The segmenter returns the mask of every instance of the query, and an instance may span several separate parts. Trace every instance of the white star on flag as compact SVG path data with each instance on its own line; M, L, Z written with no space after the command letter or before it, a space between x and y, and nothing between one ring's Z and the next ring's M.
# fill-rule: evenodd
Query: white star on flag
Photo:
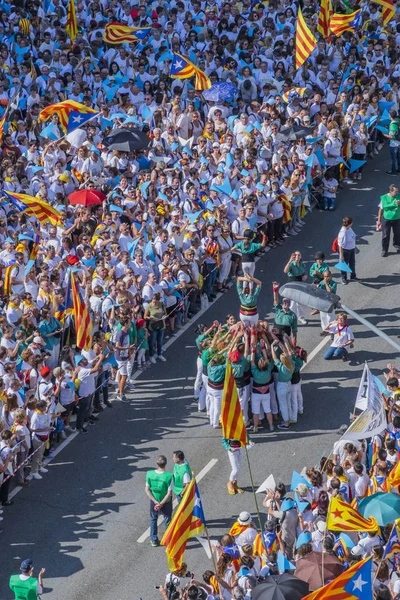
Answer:
M363 586L367 584L368 582L362 580L362 575L360 574L358 578L354 580L353 581L353 591L358 590L362 592L362 590Z
M73 122L78 123L78 124L82 121L83 117L80 115L76 115L78 116L73 117Z
M176 68L181 68L183 65L181 61L177 61L175 64Z

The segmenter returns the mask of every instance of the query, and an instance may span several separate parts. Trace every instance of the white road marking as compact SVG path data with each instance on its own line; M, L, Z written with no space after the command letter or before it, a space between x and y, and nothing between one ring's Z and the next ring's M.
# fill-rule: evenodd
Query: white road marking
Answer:
M327 343L331 341L331 340L330 336L325 336L321 341L309 354L307 359L307 363L304 363L301 369L302 371L311 361Z
M196 476L196 481L199 482L215 465L218 461L218 459L211 459L205 466ZM149 538L150 534L150 526L137 540L138 543L143 543ZM160 515L157 522L159 527L163 521L163 517ZM173 502L173 508L176 508L177 504L178 504L176 498Z

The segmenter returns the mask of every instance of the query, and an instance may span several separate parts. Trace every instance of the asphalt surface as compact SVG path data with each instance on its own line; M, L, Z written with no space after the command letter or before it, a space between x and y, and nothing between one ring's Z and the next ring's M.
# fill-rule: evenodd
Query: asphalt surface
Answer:
M227 454L221 444L221 432L210 429L205 415L192 404L196 357L194 323L165 352L167 363L158 363L140 375L129 405L116 402L100 416L100 421L84 436L76 436L49 462L49 473L15 495L15 505L4 509L0 540L2 571L0 586L0 600L12 597L8 588L9 575L18 571L20 559L33 557L36 568L46 567L46 597L50 600L127 600L160 598L153 586L162 583L168 570L164 548L150 548L149 538L138 544L149 526L148 501L144 491L146 470L153 468L155 457L161 453L166 455L172 469L172 452L178 448L184 451L195 473L206 472L198 484L211 538L216 539L229 528L241 510L256 514L247 464L242 465L238 483L247 490L243 495L229 496L225 489L230 469ZM399 295L400 257L392 250L388 258L381 258L380 234L375 231L378 198L396 178L383 174L388 165L388 149L384 148L381 155L367 165L363 180L348 186L340 193L336 211L332 213L315 211L306 217L306 224L300 235L288 239L282 247L269 252L257 263L256 274L264 283L259 306L261 316L270 315L272 303L271 281L286 282L283 268L293 250L299 249L310 266L315 251L323 249L333 267L338 257L331 254L331 245L345 215L352 215L358 239L357 274L361 281L337 287L343 301L399 341ZM321 343L319 319L317 315L299 330L298 341L313 356L303 371L304 414L289 431L268 433L263 429L253 437L256 446L249 453L256 487L272 472L277 480L290 483L292 471L317 464L321 456L329 454L340 426L348 421L365 360L376 375L397 356L392 348L359 323L350 320L357 341L349 363L323 361L323 348L313 352ZM197 322L211 322L239 309L236 293L233 288L218 300ZM197 540L191 540L184 558L199 579L206 568L212 568L204 549ZM262 495L258 496L262 513ZM333 269L339 283L339 273Z

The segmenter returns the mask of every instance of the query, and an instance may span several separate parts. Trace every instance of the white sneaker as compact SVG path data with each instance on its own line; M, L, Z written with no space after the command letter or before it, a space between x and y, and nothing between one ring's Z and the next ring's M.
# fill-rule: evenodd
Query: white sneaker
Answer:
M158 358L160 361L165 362L166 362L166 360L164 356L160 355L159 354Z
M289 230L287 233L290 235L297 235L297 232L292 229L293 230Z
M39 470L40 473L47 473L49 472L48 469L44 468L46 467L41 467Z
M65 431L61 431L63 432L60 432L60 437L62 440L66 440L67 439L67 435L66 435Z
M66 432L71 433L76 432L76 428L75 428L71 426L66 426L65 429Z
M40 480L43 479L42 476L38 473L32 473L29 477L32 479Z
M103 409L104 411L106 409L106 405L102 402L101 401L100 405Z
M302 324L303 325L307 324L306 318L305 320L303 317L298 317L297 319L298 323Z
M150 361L152 364L156 364L156 359L153 355L151 358L150 356Z

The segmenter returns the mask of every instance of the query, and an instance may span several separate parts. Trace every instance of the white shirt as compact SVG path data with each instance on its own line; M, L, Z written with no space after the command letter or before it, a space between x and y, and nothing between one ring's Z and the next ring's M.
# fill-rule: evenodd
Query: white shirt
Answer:
M334 339L331 346L335 347L339 347L344 345L353 340L354 340L354 336L350 327L347 325L340 327L336 324L331 324L328 329L329 333L334 333Z
M354 232L350 226L348 229L342 227L339 232L338 237L338 245L342 248L348 250L354 249L356 245L356 236Z
M80 382L79 389L79 393L78 391L80 397L84 397L94 393L95 389L95 374L91 373L91 369L85 368L81 368L78 373L77 376Z

